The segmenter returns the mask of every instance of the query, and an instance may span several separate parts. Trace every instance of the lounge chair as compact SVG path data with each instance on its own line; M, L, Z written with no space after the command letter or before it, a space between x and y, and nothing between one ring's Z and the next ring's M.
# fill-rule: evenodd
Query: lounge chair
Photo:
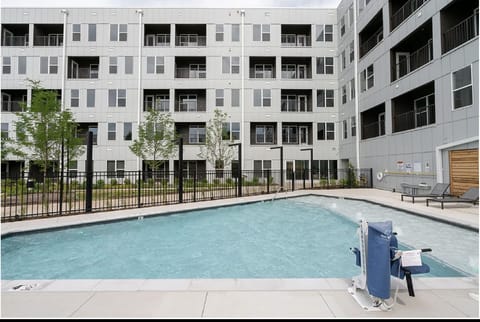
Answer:
M444 203L470 203L474 204L478 203L479 199L479 188L477 187L471 187L459 197L453 196L445 196L442 198L437 198L429 199L431 198L426 199L426 206L429 206L429 201L432 202L440 202L441 204L441 209L444 209Z
M447 189L451 185L447 183L437 183L430 192L416 194L418 193L405 193L401 195L401 200L402 202L404 197L411 197L412 199L412 203L414 203L416 197L427 197L425 198L432 197L443 197L446 193Z

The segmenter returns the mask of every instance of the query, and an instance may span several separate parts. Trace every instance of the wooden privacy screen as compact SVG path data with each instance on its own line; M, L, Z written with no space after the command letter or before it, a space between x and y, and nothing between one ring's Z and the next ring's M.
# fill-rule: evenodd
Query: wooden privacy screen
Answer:
M470 187L479 187L479 178L478 149L467 149L465 150L455 150L449 151L450 193L457 196L462 194Z

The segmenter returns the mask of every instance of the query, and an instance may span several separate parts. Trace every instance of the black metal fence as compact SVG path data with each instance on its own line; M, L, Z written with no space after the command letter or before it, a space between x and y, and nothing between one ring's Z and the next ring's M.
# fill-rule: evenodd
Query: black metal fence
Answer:
M300 172L284 171L282 188L281 172L274 170L254 171L242 170L241 183L238 177L238 173L229 171L208 171L200 173L183 173L183 184L179 184L178 171L141 172L143 171L94 172L91 177L93 184L91 190L87 188L87 172L67 172L62 175L58 173L50 174L44 177L39 175L29 177L28 173L23 173L18 176L2 176L1 185L1 204L2 210L1 221L3 222L51 216L58 216L110 210L126 209L191 202L275 193L282 191L291 191L299 189L364 188L372 188L372 169L339 169L334 171L321 173L317 170L311 171L307 169Z

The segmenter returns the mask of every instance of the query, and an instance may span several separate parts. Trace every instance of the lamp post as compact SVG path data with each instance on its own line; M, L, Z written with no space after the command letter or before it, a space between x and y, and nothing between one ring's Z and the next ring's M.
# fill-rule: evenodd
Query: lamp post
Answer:
M280 188L283 193L284 182L283 169L283 146L278 146L276 147L272 147L269 149L280 149L280 182L281 188Z
M306 148L302 149L299 150L303 151L310 151L310 176L311 184L311 188L313 188L313 170L312 172L313 164L313 148Z
M242 158L241 151L241 143L232 143L234 144L229 144L229 146L238 146L238 163L239 161L238 170L238 196L241 197L242 195L242 165L241 156Z

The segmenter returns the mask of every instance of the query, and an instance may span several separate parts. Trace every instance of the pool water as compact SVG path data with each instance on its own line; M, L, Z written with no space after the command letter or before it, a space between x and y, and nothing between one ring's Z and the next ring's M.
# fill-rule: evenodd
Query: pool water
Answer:
M360 268L355 265L355 257L349 247L359 247L357 234L359 209L354 201L309 196L179 213L166 216L158 216L40 232L12 235L3 238L1 246L1 276L3 280L20 279L109 279L140 278L145 279L182 278L347 278L360 274ZM397 236L402 248L433 248L431 255L422 255L422 260L431 266L431 273L418 276L465 276L478 274L478 233L415 216L398 212L392 220L394 231L401 230ZM418 245L416 239L411 240L415 244L408 244L410 237L404 234L408 229L404 224L396 225L405 217L411 217L416 222L414 234L419 234L420 240L427 235L421 231L427 225L433 225L432 231L444 245L446 238L453 243L463 242L459 239L476 239L476 245L472 244L463 259L467 264L456 266L444 259L432 257L437 253L436 247L427 243ZM384 212L391 209L361 202L373 214L372 208L379 208L379 214L385 217L379 221L389 220ZM476 255L477 267L471 268L467 261L470 255ZM341 213L344 207L355 209L351 218ZM444 235L446 228L459 231L458 236Z

